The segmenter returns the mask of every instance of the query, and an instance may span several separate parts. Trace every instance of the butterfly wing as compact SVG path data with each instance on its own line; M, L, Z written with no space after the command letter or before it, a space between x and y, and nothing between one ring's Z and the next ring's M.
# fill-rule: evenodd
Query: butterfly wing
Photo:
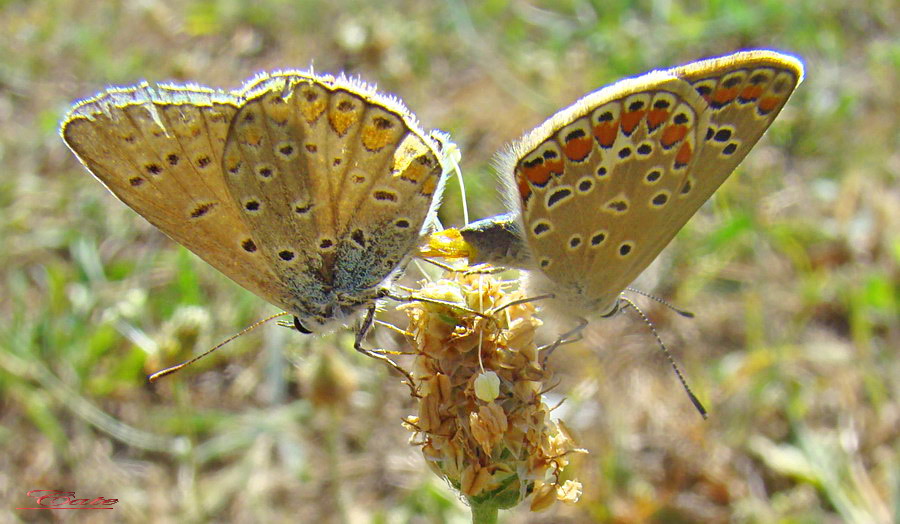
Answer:
M238 96L196 86L151 86L145 83L134 87L112 88L94 98L76 104L62 122L60 132L65 142L92 174L122 201L162 231L239 284L263 298L281 307L288 306L288 292L267 265L241 247L241 241L249 236L249 231L223 182L221 170L223 148L231 121L240 103Z
M513 146L504 170L514 184L506 189L514 209L519 209L519 228L527 246L539 291L553 292L578 310L607 312L615 305L619 293L643 271L733 170L769 126L803 75L798 61L776 53L757 51L737 54L626 80L588 95L552 117Z
M360 82L294 71L259 78L244 90L245 102L235 116L225 147L225 181L249 228L246 247L262 253L279 279L285 282L303 319L323 323L334 317L340 317L373 300L384 285L411 255L438 201L443 178L438 145L420 130L409 112L398 101L378 95L372 88Z
M710 123L697 156L696 167L692 170L689 182L691 186L678 207L678 221L685 223L735 169L772 123L803 78L803 66L798 60L790 56L770 51L756 50L700 61L667 71L691 83L709 105Z
M549 282L537 283L541 291L551 291L577 309L607 311L612 307L619 293L652 260L677 230L670 226L667 212L694 162L696 149L708 124L704 111L706 103L687 82L665 72L654 72L593 92L553 117L514 145L512 170L521 211L521 229L535 267Z

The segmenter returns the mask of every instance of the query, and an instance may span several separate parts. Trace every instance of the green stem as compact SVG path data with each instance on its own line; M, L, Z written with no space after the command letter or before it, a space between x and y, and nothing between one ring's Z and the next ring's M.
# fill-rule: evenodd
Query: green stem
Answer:
M341 415L335 410L327 410L328 419L326 433L326 445L328 465L330 472L327 479L325 488L338 523L348 523L348 518L341 488L342 484L339 473L341 460L341 450L340 440L342 435L341 428Z
M480 503L468 497L468 501L472 514L472 524L496 524L498 520L498 515L499 509L493 502L490 498Z

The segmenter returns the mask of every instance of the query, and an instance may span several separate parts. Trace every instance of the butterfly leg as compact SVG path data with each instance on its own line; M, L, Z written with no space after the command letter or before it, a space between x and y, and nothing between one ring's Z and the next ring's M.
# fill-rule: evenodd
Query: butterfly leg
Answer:
M584 318L579 318L577 326L569 331L560 335L554 343L537 348L542 356L542 361L546 361L555 350L562 345L577 342L583 338L582 332L588 324L588 320Z
M447 272L458 272L463 270L458 268L457 268L448 264L441 262L432 258L421 258L420 260L433 265Z
M464 275L481 275L479 274L491 275L501 273L509 270L511 268L500 266L493 266L486 264L479 264L473 267L470 267L462 271Z
M391 323L375 319L374 324L390 329L403 336L408 337L413 337L415 334L405 330ZM393 354L413 354L415 353L398 351Z
M389 365L404 376L412 392L413 396L418 397L414 380L409 372L384 354L388 351L381 349L369 349L362 347L364 339L375 322L374 316L376 311L374 304L369 308L363 321L356 335L354 345L354 349L359 352L368 357L383 361Z
M490 320L492 318L490 315L476 311L459 303L438 299L428 297L418 296L411 294L407 296L394 295L387 290L378 297L381 298L388 298L403 303L416 301L431 304L444 306L455 309Z
M494 266L487 264L478 264L474 266L455 267L436 260L432 258L422 258L421 260L431 264L447 272L456 273L461 273L467 276L475 274L495 274L507 271L510 269L509 268L500 266Z
M527 297L515 300L502 305L492 311L493 314L496 314L509 307L540 300L550 299L555 298L555 294L549 293L547 294L539 295L531 297Z

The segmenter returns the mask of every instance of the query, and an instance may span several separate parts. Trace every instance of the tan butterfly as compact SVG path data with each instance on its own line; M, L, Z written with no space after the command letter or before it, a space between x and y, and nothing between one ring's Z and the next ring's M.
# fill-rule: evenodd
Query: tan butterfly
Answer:
M620 293L649 265L689 219L733 171L773 121L803 77L803 67L796 58L774 52L757 50L737 53L627 79L591 93L561 111L513 144L501 160L500 174L510 214L478 221L460 230L464 246L452 248L468 255L470 262L529 268L532 292L552 294L568 311L581 315L591 313L611 314L617 309ZM440 252L447 236L432 238L432 255Z
M89 171L122 201L168 235L245 288L295 316L296 329L306 332L327 330L335 322L346 323L360 311L374 312L374 305L408 261L421 238L433 225L444 182L446 136L438 132L425 133L399 99L377 93L373 87L357 80L296 70L257 75L234 93L193 85L141 85L110 89L74 105L61 123L60 135Z

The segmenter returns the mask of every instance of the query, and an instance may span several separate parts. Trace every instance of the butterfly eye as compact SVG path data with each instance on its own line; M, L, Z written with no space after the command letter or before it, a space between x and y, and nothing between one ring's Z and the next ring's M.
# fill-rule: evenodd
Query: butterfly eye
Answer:
M312 334L312 331L305 327L300 321L298 317L294 316L293 319L294 326L297 331L304 334Z

